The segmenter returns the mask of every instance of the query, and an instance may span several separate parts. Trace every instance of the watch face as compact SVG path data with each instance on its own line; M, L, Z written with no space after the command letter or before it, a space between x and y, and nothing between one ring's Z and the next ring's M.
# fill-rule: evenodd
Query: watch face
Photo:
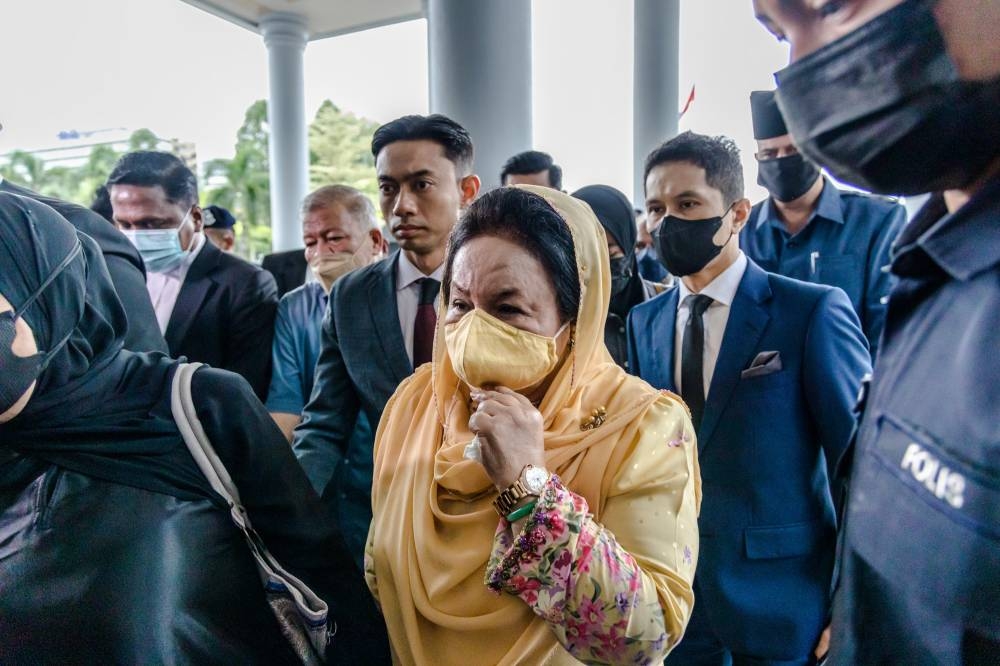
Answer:
M536 494L540 493L548 479L549 474L545 469L536 467L529 467L524 474L526 488L531 492Z

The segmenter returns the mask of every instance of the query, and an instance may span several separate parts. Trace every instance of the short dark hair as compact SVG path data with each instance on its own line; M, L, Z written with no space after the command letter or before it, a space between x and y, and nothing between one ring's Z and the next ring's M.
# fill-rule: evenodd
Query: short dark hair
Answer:
M740 159L740 151L733 140L724 136L708 136L687 131L662 144L651 152L645 162L643 181L644 187L650 172L656 167L666 163L687 162L704 169L707 184L720 191L727 206L744 197L744 186L742 165Z
M381 126L374 132L371 147L372 153L376 158L384 147L397 141L414 140L429 140L437 143L443 147L446 158L453 162L459 175L463 177L472 173L474 160L474 146L469 132L457 122L441 114L434 114L426 116L409 115L398 118Z
M106 186L102 185L95 190L89 209L98 214L106 220L114 224L113 210L110 198L110 194Z
M128 185L148 187L160 186L164 190L167 200L173 203L191 207L198 202L197 180L193 172L177 157L169 153L156 151L134 151L121 157L110 174L106 184L109 189L113 185Z
M501 185L505 184L508 175L520 175L537 173L543 171L547 171L550 184L554 189L562 190L562 168L555 164L550 154L540 151L530 150L518 154L508 159L502 168L500 176Z
M443 283L445 299L449 298L454 258L461 247L474 238L485 236L501 238L515 243L523 248L542 264L555 289L560 316L563 321L575 320L579 310L581 291L572 234L567 224L555 209L541 196L518 188L502 187L488 192L471 204L450 235Z

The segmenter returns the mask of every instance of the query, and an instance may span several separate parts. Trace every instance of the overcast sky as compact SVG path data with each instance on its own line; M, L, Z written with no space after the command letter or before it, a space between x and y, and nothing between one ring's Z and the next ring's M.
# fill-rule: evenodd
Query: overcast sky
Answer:
M4 66L4 82L0 105L0 152L58 146L58 131L148 127L161 136L195 142L200 160L231 156L236 131L249 104L267 96L266 52L260 36L176 0L35 0L5 5L0 23L0 61ZM608 183L632 194L632 0L533 0L533 118L535 147L552 153L565 170L564 185L569 190L591 183ZM773 87L772 74L787 63L787 50L754 21L749 0L687 0L682 3L680 97L683 102L693 84L697 87L696 100L680 128L732 136L742 148L749 196L758 199L748 98L750 90ZM305 56L307 108L310 117L327 97L344 110L382 122L404 114L428 112L426 23L422 20L309 43Z

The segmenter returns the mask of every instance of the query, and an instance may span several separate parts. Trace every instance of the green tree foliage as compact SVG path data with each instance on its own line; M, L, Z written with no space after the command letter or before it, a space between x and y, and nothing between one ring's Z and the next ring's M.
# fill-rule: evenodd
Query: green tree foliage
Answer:
M267 111L266 102L260 99L247 110L243 124L238 131L233 158L212 160L204 165L205 204L215 204L230 209L237 221L237 253L254 260L270 250L271 243ZM377 181L374 170L374 159L370 152L370 141L378 123L342 111L327 99L319 108L309 128L310 187L314 189L326 184L347 184L360 190L377 202Z
M254 261L271 250L271 235L267 108L266 101L258 100L247 109L243 123L237 131L233 157L208 161L203 166L200 182L203 203L220 205L230 210L236 218L237 253ZM330 184L345 184L359 189L378 204L378 192L370 143L378 123L342 111L327 99L320 107L309 127L309 175L311 189ZM103 184L122 153L109 144L94 146L85 162L76 166L47 166L42 158L27 151L16 151L8 155L7 163L0 167L0 175L41 193L89 205L97 188ZM132 133L127 142L129 151L162 149L163 141L147 128Z
M143 128L133 132L128 141L129 151L152 150L156 150L160 139L151 130Z
M372 135L379 124L343 111L327 99L319 108L309 129L310 165L310 185L312 189L331 184L342 184L351 186L365 193L377 204L378 191L374 168L375 164L370 149Z
M251 105L246 112L243 123L237 132L233 158L209 160L205 165L202 183L205 203L222 206L232 212L237 221L237 252L246 258L256 259L270 251L271 242L270 225L270 197L268 163L268 138L266 101L260 100Z
M43 190L50 187L46 177L44 161L29 152L17 150L9 154L8 163L0 167L0 174L5 178L41 193L48 193Z
M47 166L43 158L26 151L15 151L9 154L5 165L0 166L0 173L3 177L43 194L75 202L84 205L90 205L97 188L104 183L122 153L109 144L101 144L93 147L84 162L76 166L56 165ZM127 142L129 150L155 150L160 140L150 129L139 129L132 133Z

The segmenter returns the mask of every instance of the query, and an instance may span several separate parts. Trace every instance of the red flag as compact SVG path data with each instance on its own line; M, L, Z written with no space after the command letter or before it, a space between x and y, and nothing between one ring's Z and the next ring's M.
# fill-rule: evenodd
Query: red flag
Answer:
M695 85L692 86L690 93L684 106L679 115L678 120L680 120L686 113L695 99Z

